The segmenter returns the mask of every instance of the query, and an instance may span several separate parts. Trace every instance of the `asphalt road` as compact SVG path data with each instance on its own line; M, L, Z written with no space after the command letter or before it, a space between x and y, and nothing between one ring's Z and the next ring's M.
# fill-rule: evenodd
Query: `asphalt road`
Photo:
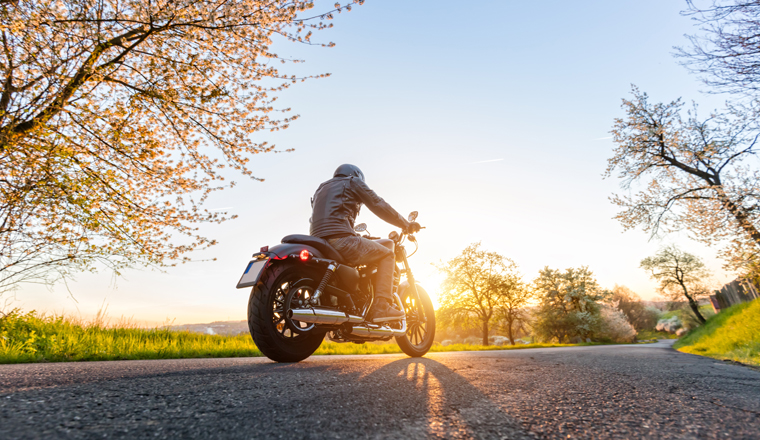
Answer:
M418 360L399 355L350 356L318 356L298 364L275 364L264 358L209 359L9 365L0 365L0 438L345 438L681 438L760 439L760 371L674 351L668 342L645 345L582 347L481 352L435 353Z

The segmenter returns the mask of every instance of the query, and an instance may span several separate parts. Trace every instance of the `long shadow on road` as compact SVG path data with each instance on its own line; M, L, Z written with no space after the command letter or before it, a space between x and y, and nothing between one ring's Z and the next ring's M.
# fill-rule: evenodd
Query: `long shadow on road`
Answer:
M0 396L0 438L88 438L92 437L211 438L526 438L517 421L504 413L466 379L441 363L431 359L403 359L389 362L387 356L371 359L340 359L290 364L265 364L259 363L141 375L125 378L96 380L42 388L24 390Z
M391 432L416 437L467 438L523 438L527 437L516 420L506 414L469 381L445 365L434 359L403 359L392 362L361 377L351 378L354 382L352 395L346 399L356 405L372 404L360 422L365 432L374 426Z

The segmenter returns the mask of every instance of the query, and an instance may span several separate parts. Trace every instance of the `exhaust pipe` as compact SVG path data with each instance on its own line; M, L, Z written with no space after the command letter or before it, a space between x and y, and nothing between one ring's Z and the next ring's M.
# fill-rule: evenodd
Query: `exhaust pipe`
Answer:
M402 320L402 329L393 329L386 325L381 326L369 324L357 325L353 326L351 334L352 336L356 336L368 338L382 338L394 336L398 337L405 335L407 330L406 321Z
M351 335L363 338L377 339L404 336L407 330L406 320L402 320L402 325L400 329L393 329L387 325L363 324L364 320L361 316L351 315L345 313L337 310L321 308L299 308L288 311L292 320L308 323L334 325L339 325L347 322L351 324L361 324L352 326Z
M309 323L320 324L340 325L346 322L353 324L363 323L364 319L362 317L348 314L337 310L320 308L299 308L297 309L291 309L289 313L292 320Z

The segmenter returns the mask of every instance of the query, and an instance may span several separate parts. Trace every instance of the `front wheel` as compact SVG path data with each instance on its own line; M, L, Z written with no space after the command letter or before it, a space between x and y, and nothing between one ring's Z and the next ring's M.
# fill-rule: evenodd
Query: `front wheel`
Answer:
M427 292L417 283L416 288L419 297L419 301L416 300L412 286L408 286L401 293L400 298L406 314L407 326L407 331L405 335L395 338L398 345L404 353L412 357L420 357L424 355L428 352L434 341L435 333L435 314L432 302Z
M267 357L277 362L298 362L310 356L320 346L325 334L313 325L286 319L290 306L287 299L296 300L301 297L309 297L316 289L315 276L304 272L298 268L281 265L272 268L265 274L264 279L253 288L249 299L248 312L249 330L258 349Z

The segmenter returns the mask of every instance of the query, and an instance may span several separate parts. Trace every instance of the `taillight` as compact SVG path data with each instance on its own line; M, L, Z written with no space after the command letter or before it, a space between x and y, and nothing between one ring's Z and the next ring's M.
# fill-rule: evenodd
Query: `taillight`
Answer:
M304 249L300 253L300 260L302 261L306 261L310 259L311 257L311 255L309 251Z

